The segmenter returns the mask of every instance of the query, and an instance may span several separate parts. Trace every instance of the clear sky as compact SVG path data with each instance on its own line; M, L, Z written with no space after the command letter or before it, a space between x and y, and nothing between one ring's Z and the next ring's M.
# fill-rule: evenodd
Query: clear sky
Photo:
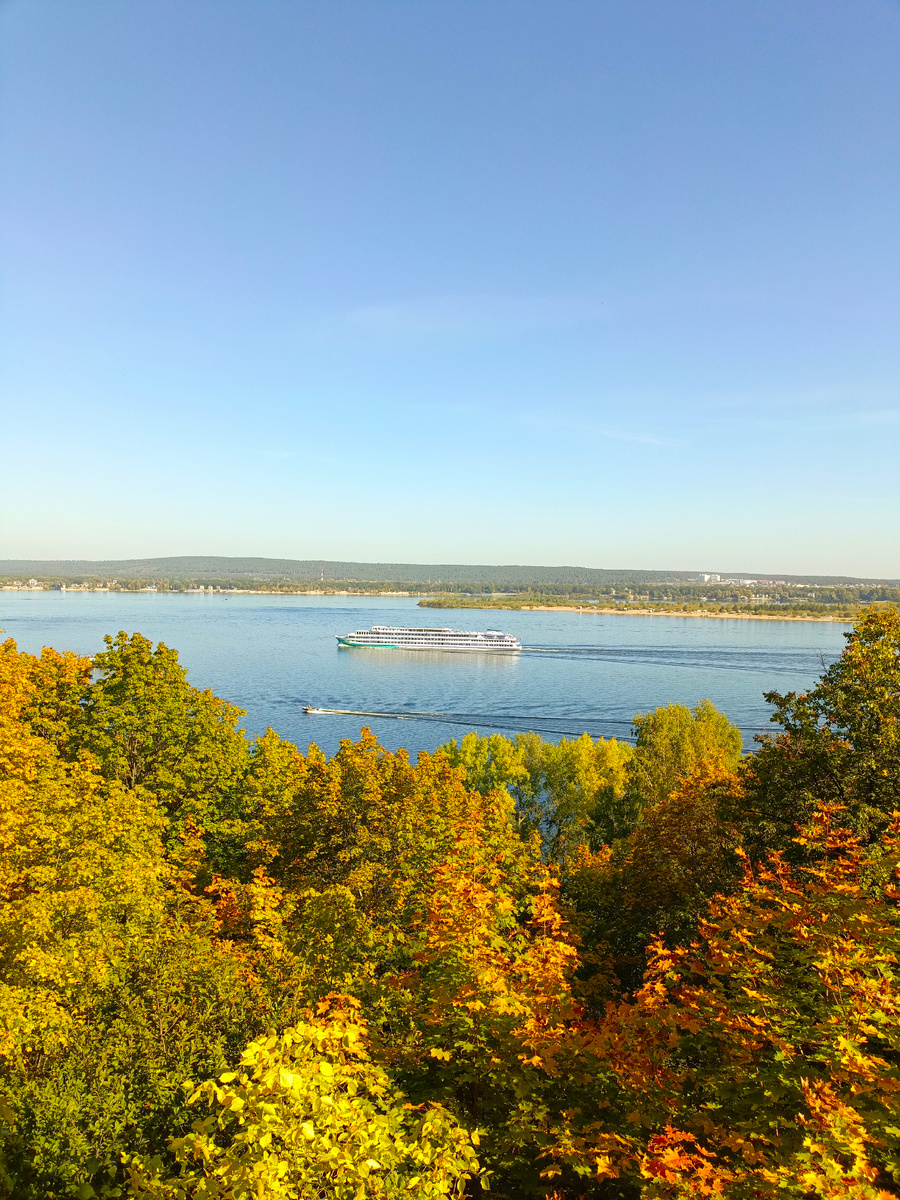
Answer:
M880 0L37 0L7 0L0 8L0 220L2 227L2 464L0 468L0 557L94 557L201 553L414 561L504 562L900 576L900 3Z

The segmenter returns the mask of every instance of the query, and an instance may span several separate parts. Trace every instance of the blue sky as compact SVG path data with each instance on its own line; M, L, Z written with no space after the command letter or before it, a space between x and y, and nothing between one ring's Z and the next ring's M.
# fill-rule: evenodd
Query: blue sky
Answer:
M3 464L0 474L0 557L92 557L200 553L420 561L507 562L900 576L900 88L900 5L879 0L309 0L8 0L0 9L0 178Z

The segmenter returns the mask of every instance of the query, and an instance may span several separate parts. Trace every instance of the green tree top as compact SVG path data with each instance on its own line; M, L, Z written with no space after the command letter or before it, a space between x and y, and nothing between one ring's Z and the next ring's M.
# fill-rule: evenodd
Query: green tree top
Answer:
M629 766L629 791L640 798L642 806L659 803L675 790L680 780L689 776L702 763L720 765L731 771L736 767L741 755L742 741L740 730L708 700L702 700L692 710L682 704L674 704L635 716L633 727L637 741L634 756Z
M249 744L238 724L244 710L190 685L176 652L160 642L155 646L138 632L130 636L123 631L115 638L105 637L107 649L94 657L94 669L100 674L84 697L82 718L75 731L75 747L93 754L106 778L156 798L171 819L173 834L182 833L188 820L196 822L205 833L213 863L221 867L236 854L242 837L240 787L249 763Z

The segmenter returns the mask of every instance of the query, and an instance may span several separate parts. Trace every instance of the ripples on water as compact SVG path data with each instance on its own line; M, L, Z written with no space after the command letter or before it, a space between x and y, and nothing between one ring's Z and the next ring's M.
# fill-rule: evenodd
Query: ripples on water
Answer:
M368 724L388 748L430 749L473 728L485 733L533 729L549 738L580 735L628 737L634 713L677 701L692 705L707 697L741 727L748 749L754 734L770 727L763 691L805 690L842 651L844 626L839 624L472 610L421 610L413 599L397 598L0 592L0 626L26 650L38 652L42 644L89 654L102 648L103 634L136 630L177 649L194 685L210 688L247 711L246 728L255 734L270 726L305 749L312 739L329 755L344 737L357 738L361 724ZM334 635L373 625L447 625L469 629L500 628L521 638L524 645L554 652L510 655L336 649ZM397 715L393 718L302 714L303 705Z

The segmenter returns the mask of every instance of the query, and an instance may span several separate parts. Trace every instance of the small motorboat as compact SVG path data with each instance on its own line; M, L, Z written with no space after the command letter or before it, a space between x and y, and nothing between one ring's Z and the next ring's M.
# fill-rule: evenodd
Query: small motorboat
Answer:
M310 705L302 705L302 710L305 714L310 715L321 714L324 710L315 707Z

